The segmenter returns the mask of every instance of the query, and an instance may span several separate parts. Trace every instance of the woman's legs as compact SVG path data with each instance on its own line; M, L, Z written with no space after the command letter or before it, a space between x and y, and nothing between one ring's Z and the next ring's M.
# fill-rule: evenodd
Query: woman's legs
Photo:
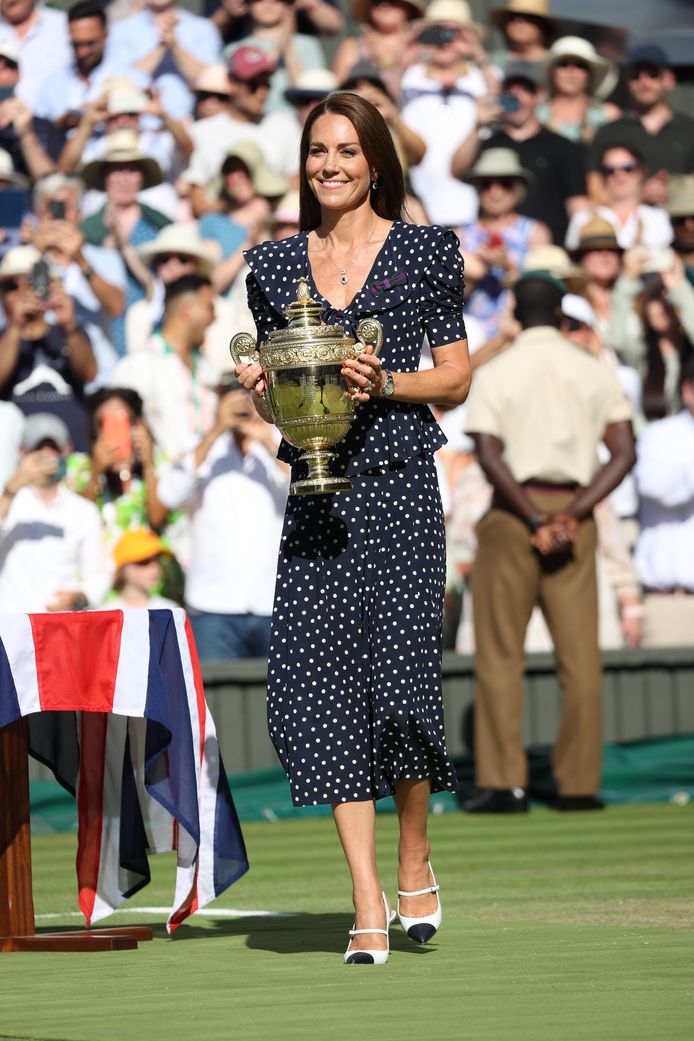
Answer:
M338 833L352 878L355 915L355 925L357 929L372 927L387 928L382 893L382 886L377 873L375 845L375 807L373 801L362 801L336 804L332 807ZM385 950L387 946L387 937L380 934L365 934L353 938L350 948L358 949Z
M428 779L411 781L402 781L397 784L394 797L400 824L400 838L398 850L398 890L413 891L426 888L433 883L428 864L430 849L427 833L427 826L431 783ZM400 897L400 908L403 914L410 917L420 917L433 914L437 907L437 894L425 894L417 897Z

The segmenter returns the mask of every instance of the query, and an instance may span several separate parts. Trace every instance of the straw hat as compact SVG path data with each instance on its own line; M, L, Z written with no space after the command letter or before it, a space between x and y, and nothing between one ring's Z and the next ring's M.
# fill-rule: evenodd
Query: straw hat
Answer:
M0 181L6 181L20 188L25 188L29 186L30 182L29 178L17 173L14 169L11 155L5 149L0 149Z
M212 275L217 259L215 254L192 226L174 223L166 226L160 230L155 239L144 244L137 249L138 254L148 266L155 267L157 258L166 254L180 254L194 258L198 263L199 273L208 277Z
M131 563L136 563L160 555L171 556L171 552L164 545L157 535L147 527L125 531L115 546L113 551L114 561L117 569Z
M432 0L425 13L422 23L445 23L454 24L472 29L482 40L486 34L486 27L474 21L469 3L465 0Z
M144 111L148 100L146 95L141 91L133 87L120 87L109 91L107 98L107 111L109 115L124 114L138 114Z
M160 166L156 161L141 151L137 135L133 130L123 129L114 132L107 137L104 155L99 159L87 163L81 173L86 188L104 190L105 177L109 166L121 163L131 163L139 165L143 174L143 189L162 183L163 176Z
M588 280L584 272L573 264L568 254L562 247L550 244L533 247L527 253L523 263L523 274L530 274L544 271L563 281L572 293L580 293L584 290Z
M19 48L16 42L8 37L6 37L0 40L0 56L13 64L18 65L20 56Z
M694 215L694 174L671 176L669 180L668 193L668 200L665 204L665 208L671 217L690 216Z
M269 226L274 226L284 224L299 224L300 210L300 196L298 190L289 190L282 198L274 209L267 222Z
M270 198L284 195L288 187L287 182L269 167L259 146L251 141L242 140L235 143L229 147L220 171L218 191L222 192L224 170L227 160L231 158L236 158L241 160L247 168L255 190L257 194Z
M574 257L588 251L598 249L612 250L623 252L623 248L619 244L614 226L604 218L598 217L593 217L580 229L578 245L573 251Z
M230 95L231 91L229 80L227 67L223 65L214 65L203 68L194 83L194 91L218 94Z
M517 14L532 16L545 22L548 30L557 32L557 21L549 14L549 0L509 0L503 8L493 8L490 12L490 17L493 24L502 31L510 16Z
M298 76L295 84L284 91L285 98L291 104L299 104L312 101L319 101L338 88L338 80L334 73L327 69L316 68L304 70Z
M21 245L9 249L5 254L0 265L0 281L2 281L24 275L28 275L35 263L41 259L41 255L34 245Z
M373 0L354 0L352 7L352 16L358 22L363 23L368 21ZM403 0L408 10L408 16L410 21L421 18L425 12L426 6L423 0Z
M519 158L516 152L508 148L490 148L481 152L475 164L464 179L471 183L483 178L492 177L510 177L516 179L519 183L516 192L516 202L520 201L535 184L535 178L533 174L521 166Z
M599 98L607 97L613 91L618 79L618 72L614 63L600 56L589 41L577 36L566 36L554 41L546 57L539 63L544 73L547 88L551 87L551 75L553 67L561 58L568 57L577 58L588 66L590 74L589 94Z

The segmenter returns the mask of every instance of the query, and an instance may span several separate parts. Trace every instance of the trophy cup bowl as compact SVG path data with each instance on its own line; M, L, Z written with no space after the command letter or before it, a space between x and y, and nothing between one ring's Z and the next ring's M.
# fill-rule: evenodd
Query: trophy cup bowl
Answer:
M329 473L329 461L336 454L329 450L348 433L355 411L355 401L347 395L348 386L341 370L346 359L358 357L371 343L375 354L379 354L383 340L383 331L379 322L368 317L357 325L356 340L344 332L342 326L321 323L324 308L310 297L307 278L297 279L297 298L284 310L290 324L285 328L271 332L266 342L258 344L247 332L237 333L230 341L230 352L236 364L259 363L262 367L266 385L265 406L286 441L301 451L300 459L308 464L308 476L291 484L290 495L324 494L348 490L353 486L348 478L334 476Z

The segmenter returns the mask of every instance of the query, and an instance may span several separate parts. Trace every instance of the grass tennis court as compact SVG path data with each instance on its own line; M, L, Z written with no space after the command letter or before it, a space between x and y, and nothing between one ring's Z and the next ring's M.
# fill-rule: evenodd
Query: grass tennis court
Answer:
M472 818L450 812L431 819L434 865L442 887L444 923L435 946L417 949L397 927L391 932L391 962L385 967L341 965L341 955L350 923L347 875L330 821L316 818L245 825L252 871L210 908L213 917L196 917L167 939L161 915L137 914L136 907L167 906L172 898L174 861L170 855L152 858L153 882L132 901L133 913L115 915L111 922L155 924L157 937L135 951L100 954L0 954L0 1037L60 1041L138 1041L242 1039L409 1041L420 1038L441 1041L639 1041L690 1041L694 1035L694 806L651 805L613 808L604 813L559 815L539 808L525 818ZM34 839L34 887L37 916L75 911L74 835L48 835ZM389 814L379 819L382 876L394 897L396 819ZM223 917L216 912L229 908L295 914L291 917ZM80 924L76 917L38 918L39 927Z

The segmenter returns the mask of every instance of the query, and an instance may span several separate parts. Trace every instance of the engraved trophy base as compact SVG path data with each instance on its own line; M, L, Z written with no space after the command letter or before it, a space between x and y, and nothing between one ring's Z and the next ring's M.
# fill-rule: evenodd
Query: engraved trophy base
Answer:
M309 473L306 478L294 482L290 485L289 494L301 496L327 494L351 490L353 484L347 477L337 477L330 474L328 468L328 462L335 454L322 449L318 449L311 452L302 452L301 460L307 462L309 467Z

